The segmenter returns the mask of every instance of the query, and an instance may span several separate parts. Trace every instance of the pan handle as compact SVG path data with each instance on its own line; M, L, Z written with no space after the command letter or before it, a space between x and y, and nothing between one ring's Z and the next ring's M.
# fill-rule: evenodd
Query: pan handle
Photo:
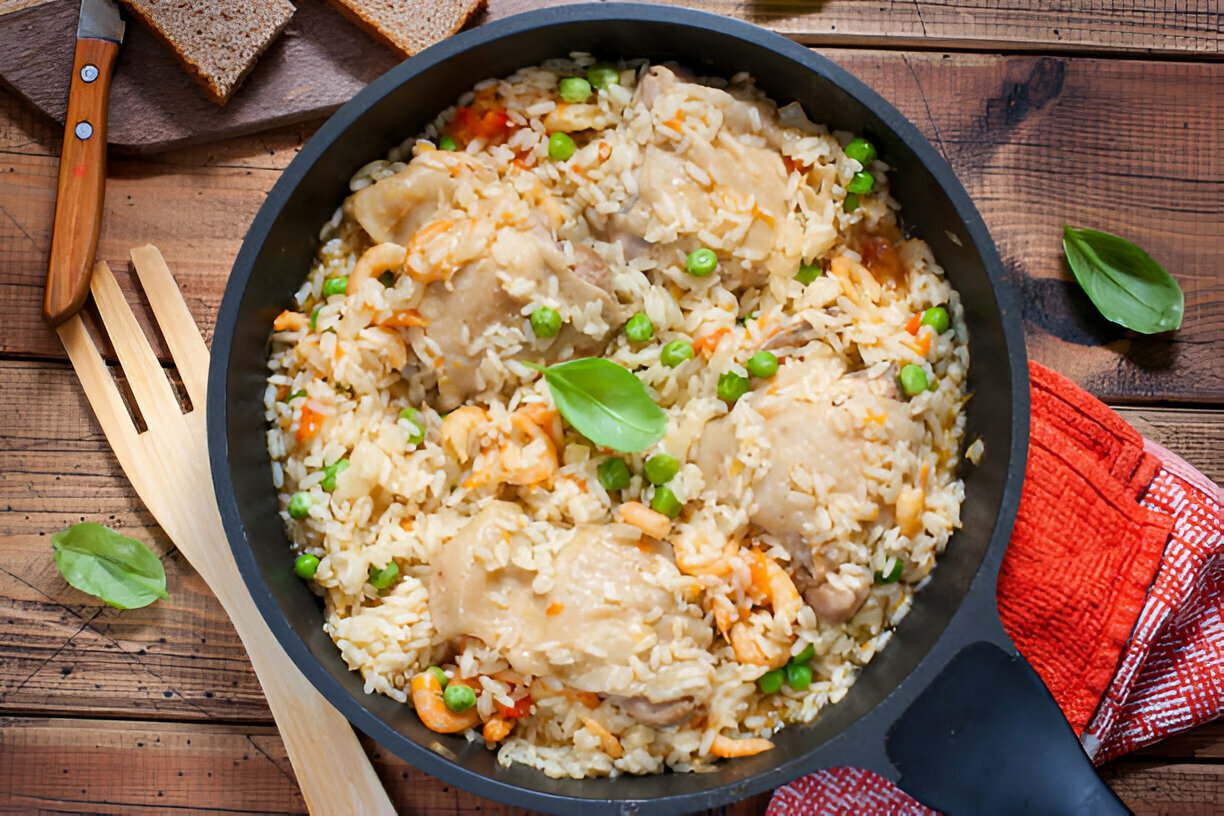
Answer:
M894 723L886 738L886 752L900 774L898 785L921 802L946 814L1129 814L1129 810L1100 779L1063 714L1037 674L1022 657L983 640L964 647Z

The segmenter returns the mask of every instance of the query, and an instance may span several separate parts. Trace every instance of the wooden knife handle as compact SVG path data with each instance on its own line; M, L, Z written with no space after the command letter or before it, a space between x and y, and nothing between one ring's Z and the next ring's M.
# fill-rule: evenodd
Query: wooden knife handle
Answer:
M89 290L89 281L98 239L106 177L107 116L111 78L119 45L106 40L85 38L77 40L59 173L57 197L43 316L55 327L81 309Z

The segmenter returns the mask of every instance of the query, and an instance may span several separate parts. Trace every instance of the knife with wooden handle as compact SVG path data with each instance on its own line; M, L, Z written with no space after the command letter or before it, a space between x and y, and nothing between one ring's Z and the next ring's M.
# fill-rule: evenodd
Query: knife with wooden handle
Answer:
M107 114L112 71L126 29L115 0L82 0L80 12L60 168L43 316L55 327L80 310L87 296L100 227L106 172Z

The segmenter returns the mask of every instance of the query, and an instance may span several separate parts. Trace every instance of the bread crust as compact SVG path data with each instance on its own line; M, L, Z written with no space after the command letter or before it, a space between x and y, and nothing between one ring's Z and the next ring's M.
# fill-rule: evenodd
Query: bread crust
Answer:
M329 0L330 4L345 17L374 39L397 53L406 59L428 46L456 33L469 23L474 15L486 7L488 0L456 0L448 4L467 8L461 8L454 24L444 32L433 32L438 36L433 36L430 40L414 50L411 44L398 41L390 34L391 21L377 19L366 6L363 0ZM405 6L422 5L419 3L404 3ZM435 1L429 5L440 5Z

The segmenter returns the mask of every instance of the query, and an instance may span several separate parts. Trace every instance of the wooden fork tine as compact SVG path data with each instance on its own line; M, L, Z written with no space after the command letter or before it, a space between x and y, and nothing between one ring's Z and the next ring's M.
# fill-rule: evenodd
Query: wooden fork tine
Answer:
M57 331L84 388L85 393L108 441L116 453L125 471L131 473L133 468L127 457L135 448L137 433L127 408L106 364L88 333L79 314L74 316L57 327Z
M209 355L208 350L168 266L159 250L150 244L130 250L130 256L192 402L194 408L203 409L205 402Z
M181 409L164 370L154 354L145 335L136 320L116 280L105 262L99 262L94 267L91 290L101 316L101 321L117 354L139 409L149 429L159 427L164 430L174 427L174 422L181 421Z

